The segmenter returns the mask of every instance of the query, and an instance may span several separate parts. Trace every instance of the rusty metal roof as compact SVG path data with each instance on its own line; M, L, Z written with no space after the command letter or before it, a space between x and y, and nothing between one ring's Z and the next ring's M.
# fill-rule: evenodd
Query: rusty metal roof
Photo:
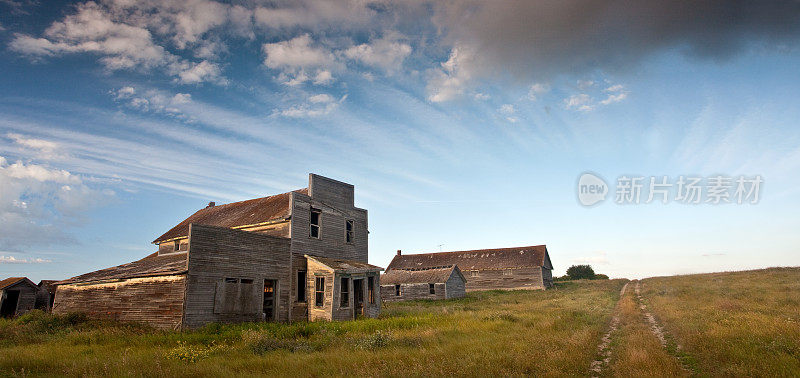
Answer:
M535 246L474 250L402 255L396 255L387 268L387 272L393 269L422 269L457 265L462 271L475 270L519 268L532 267L542 267L550 264L547 255L546 245Z
M222 227L231 228L240 226L251 225L288 218L291 214L290 205L290 192L281 194L232 203L206 207L196 212L152 242L156 244L172 239L188 236L189 227L191 223ZM307 194L307 188L294 191L300 193Z
M11 277L0 281L0 290L2 290L6 288L14 285L21 282L21 281L25 281L31 285L36 286L35 284L26 277Z
M113 280L182 274L187 272L187 260L188 253L184 252L160 255L156 252L140 260L129 263L88 273L55 283L58 285Z
M467 281L460 272L459 268L455 264L447 267L441 267L409 270L403 269L389 269L382 275L380 280L381 284L393 285L396 284L419 283L445 283L455 271L458 276L465 282Z
M306 258L312 259L328 267L337 272L352 273L377 272L383 270L383 268L369 264L350 260L327 258L310 255L305 255Z

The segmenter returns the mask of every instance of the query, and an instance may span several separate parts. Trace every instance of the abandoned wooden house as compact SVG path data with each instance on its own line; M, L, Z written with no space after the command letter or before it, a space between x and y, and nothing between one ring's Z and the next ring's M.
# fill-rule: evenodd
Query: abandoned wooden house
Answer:
M368 235L367 210L354 207L354 186L314 174L310 174L307 188L272 196L216 206L212 203L187 218L155 240L158 251L138 261L78 276L58 283L53 313L79 312L122 320L148 323L161 328L191 328L214 322L324 320L347 320L362 316L375 317L380 313L380 267L368 264Z
M53 302L55 297L56 285L57 280L41 280L38 285L39 289L36 300L35 308L38 309L49 312L52 308Z
M477 250L432 253L414 254L403 254L400 250L386 269L386 276L394 270L415 270L457 265L466 278L466 291L501 289L544 289L552 287L552 266L547 249L545 245L534 246Z
M464 297L466 280L456 265L440 267L413 269L395 269L389 270L381 276L381 298L386 302L419 299L446 299Z
M37 295L39 291L38 286L25 277L12 277L0 281L0 317L12 317L20 315L34 309Z

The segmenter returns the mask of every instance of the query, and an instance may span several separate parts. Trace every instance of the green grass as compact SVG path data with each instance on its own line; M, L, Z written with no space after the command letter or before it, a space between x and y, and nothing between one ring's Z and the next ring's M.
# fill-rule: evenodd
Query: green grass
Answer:
M667 331L682 347L680 359L690 362L690 367L701 375L718 376L800 376L800 268L771 268L763 270L651 278L642 281L642 295L646 298L649 308L662 323Z
M325 322L285 324L261 323L214 325L188 332L158 331L142 326L88 320L79 316L59 317L36 313L13 320L0 320L0 376L101 375L128 376L190 375L195 376L292 376L343 375L419 376L440 375L480 376L511 375L564 376L585 375L596 354L595 348L606 327L624 280L564 282L547 291L505 291L470 293L466 298L446 301L418 301L386 304L381 318L344 322Z

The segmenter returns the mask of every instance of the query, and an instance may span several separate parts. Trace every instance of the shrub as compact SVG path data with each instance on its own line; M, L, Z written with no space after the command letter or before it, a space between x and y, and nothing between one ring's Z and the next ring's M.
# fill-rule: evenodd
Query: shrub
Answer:
M567 269L567 274L570 278L574 280L581 279L594 279L595 274L593 270L590 265L574 265Z
M183 341L178 341L178 346L167 352L166 357L167 359L178 360L192 363L207 358L210 354L225 347L222 345L218 345L212 342L212 344L207 346L205 345L190 345Z
M593 279L600 280L607 280L610 278L607 275L603 274L596 274Z

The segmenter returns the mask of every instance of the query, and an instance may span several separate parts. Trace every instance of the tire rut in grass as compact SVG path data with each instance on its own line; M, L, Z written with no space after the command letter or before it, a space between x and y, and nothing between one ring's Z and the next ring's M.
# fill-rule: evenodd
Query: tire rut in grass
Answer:
M618 329L620 320L619 309L619 303L622 299L628 286L628 282L626 282L620 290L619 298L614 311L608 330L601 339L601 341L597 348L598 352L598 358L591 363L590 370L590 374L593 378L599 376L608 365L611 357L611 339L612 333Z
M682 347L673 336L667 333L663 327L649 310L641 294L641 288L640 281L636 280L634 291L637 302L652 333L659 341L664 349L671 355L676 358L685 372L692 374L698 374L692 362L694 360L684 352Z

